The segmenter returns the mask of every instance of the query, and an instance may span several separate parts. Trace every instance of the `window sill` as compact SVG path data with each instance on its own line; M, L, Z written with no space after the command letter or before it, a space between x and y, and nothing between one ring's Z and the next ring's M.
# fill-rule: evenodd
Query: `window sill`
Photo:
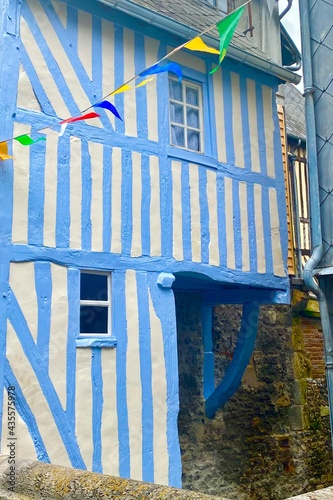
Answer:
M173 158L187 161L187 162L199 164L213 168L218 169L217 159L207 156L202 153L192 151L180 148L173 146L169 146L167 149L168 156Z
M104 338L88 337L78 337L76 340L76 347L81 348L81 347L100 348L115 348L117 345L117 340L113 337Z

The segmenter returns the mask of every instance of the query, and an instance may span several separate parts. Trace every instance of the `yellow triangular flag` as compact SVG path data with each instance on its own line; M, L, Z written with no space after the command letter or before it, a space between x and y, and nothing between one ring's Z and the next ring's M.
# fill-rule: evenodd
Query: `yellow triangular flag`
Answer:
M153 76L149 78L144 80L137 85L136 86L135 88L138 88L143 86L146 85L146 84L154 79L154 76Z
M107 96L109 96L121 93L131 89L131 87L130 86L125 84L125 85L122 86L112 92Z
M12 156L8 155L8 147L7 142L0 142L0 160L4 161L5 160L14 158Z
M220 51L211 47L207 46L200 37L197 37L192 40L189 41L184 47L190 50L197 51L201 51L216 54L220 54Z

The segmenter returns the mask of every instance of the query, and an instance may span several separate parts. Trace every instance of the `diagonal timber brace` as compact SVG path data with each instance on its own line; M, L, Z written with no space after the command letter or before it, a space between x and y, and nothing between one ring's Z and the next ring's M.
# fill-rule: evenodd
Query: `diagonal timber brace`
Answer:
M243 303L243 310L241 324L234 355L229 367L221 383L214 389L214 355L212 351L212 306L208 305L203 305L202 316L203 322L204 362L204 392L206 417L213 418L217 412L235 392L238 388L242 379L244 373L249 363L254 348L258 327L258 322L260 303L256 302Z

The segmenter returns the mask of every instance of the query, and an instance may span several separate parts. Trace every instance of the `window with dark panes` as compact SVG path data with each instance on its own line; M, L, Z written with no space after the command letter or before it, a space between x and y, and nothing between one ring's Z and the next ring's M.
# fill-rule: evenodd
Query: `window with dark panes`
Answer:
M81 271L80 276L80 335L85 335L102 336L111 334L110 315L110 273L96 272L89 272Z
M186 81L179 82L178 80L170 76L169 81L170 124L170 139L171 145L197 152L203 152L203 148L202 91L201 85Z
M208 2L209 3L213 5L222 11L228 13L230 10L229 4L231 3L230 0L207 0Z

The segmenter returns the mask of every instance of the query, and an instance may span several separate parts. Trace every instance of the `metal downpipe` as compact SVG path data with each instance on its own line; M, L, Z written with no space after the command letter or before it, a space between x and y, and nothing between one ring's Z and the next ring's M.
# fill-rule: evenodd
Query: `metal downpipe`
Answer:
M306 132L308 165L309 179L309 193L311 222L312 254L305 266L303 274L304 283L308 289L316 295L319 304L324 341L328 396L330 412L331 443L333 449L333 340L329 313L326 298L323 291L319 286L314 276L314 270L319 266L323 253L321 224L319 190L318 170L315 121L314 104L314 96L310 36L309 5L307 0L299 0L302 48L304 85Z
M296 71L300 70L302 66L302 62L301 59L298 58L296 52L294 52L294 53L297 58L297 62L295 64L288 66L283 66L283 68L292 71Z
M290 9L291 9L293 0L288 0L288 2L287 6L279 16L280 21Z
M308 289L314 293L317 297L320 310L322 329L324 339L325 359L326 374L327 382L328 398L330 413L331 447L333 451L333 343L331 326L329 312L326 298L324 293L316 282L314 275L314 270L318 265L321 259L323 251L322 244L313 249L312 255L306 264L303 274L304 283Z

